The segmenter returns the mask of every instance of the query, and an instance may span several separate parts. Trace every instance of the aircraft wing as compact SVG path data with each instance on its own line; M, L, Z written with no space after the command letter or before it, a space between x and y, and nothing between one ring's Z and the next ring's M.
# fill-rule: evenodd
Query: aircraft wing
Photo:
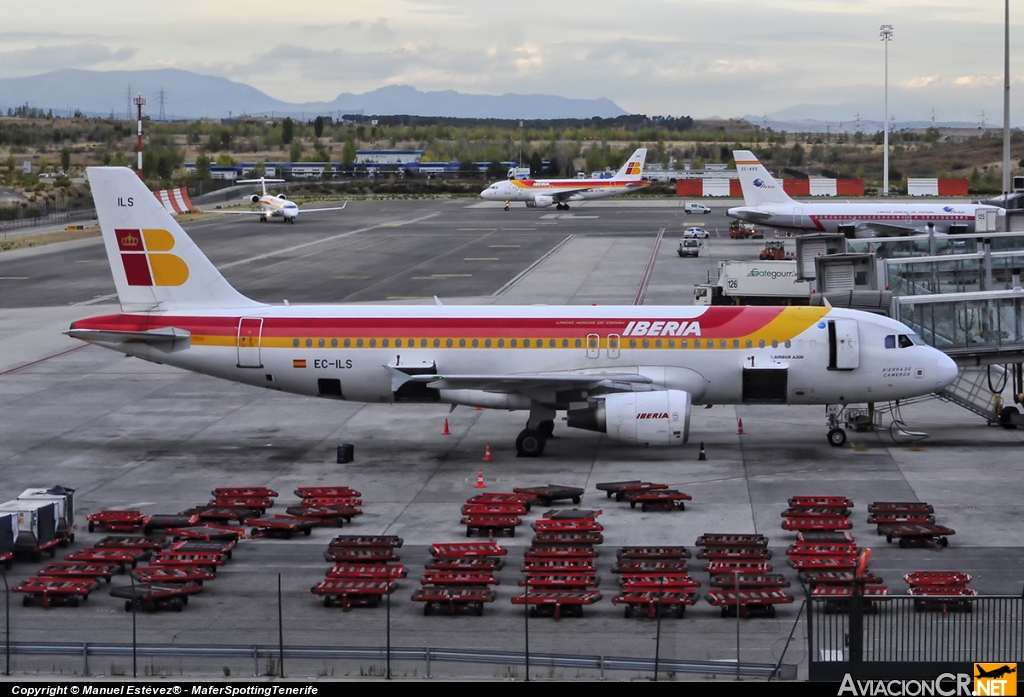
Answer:
M347 200L343 205L339 207L319 208L301 208L298 210L302 213L314 213L319 212L330 211L343 210L347 205Z
M856 231L856 237L895 237L922 234L927 232L927 230L917 227L876 222L857 224Z
M522 394L533 397L543 392L554 392L570 389L585 389L594 394L610 392L628 392L642 390L653 381L648 377L636 374L605 373L585 374L556 373L546 374L458 375L408 375L392 367L393 389L397 390L405 382L425 383L428 388L450 390L475 390L504 394Z
M253 211L255 210L204 210L200 211L205 214L207 213L216 214L225 214L248 215L266 215L266 212L261 210Z

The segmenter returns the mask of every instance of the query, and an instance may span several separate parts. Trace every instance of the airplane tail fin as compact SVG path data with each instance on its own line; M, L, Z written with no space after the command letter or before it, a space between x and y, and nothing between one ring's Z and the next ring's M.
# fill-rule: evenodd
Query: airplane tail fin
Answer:
M268 193L267 188L267 183L282 183L286 180L283 179L261 177L253 179L240 179L236 180L236 183L259 183L262 188L262 195L267 197Z
M638 148L630 157L621 169L617 173L614 178L618 180L641 180L647 152L647 148Z
M88 173L104 243L123 312L157 312L261 307L262 305L238 293L227 281L164 208L133 170L123 167L89 167Z
M781 182L777 182L768 172L751 151L736 150L732 152L736 164L745 205L754 206L765 204L790 203L795 203L785 192Z

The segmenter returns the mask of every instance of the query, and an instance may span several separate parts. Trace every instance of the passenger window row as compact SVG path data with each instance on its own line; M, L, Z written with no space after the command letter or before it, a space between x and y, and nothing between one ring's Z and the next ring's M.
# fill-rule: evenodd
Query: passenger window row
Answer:
M335 338L303 339L295 338L292 342L293 347L320 348L331 347L354 348L392 348L442 348L493 348L583 348L583 339L507 339L439 339L391 339ZM628 348L690 348L692 340L660 339L628 339ZM693 339L692 348L741 348L741 341L736 340ZM777 348L781 345L778 340L767 341L763 339L757 341L757 348ZM619 349L619 340L609 337L608 348ZM590 339L586 346L591 349L600 349L597 339ZM748 339L743 342L742 348L754 349L754 342ZM791 347L792 342L787 340L782 343L786 349ZM895 337L886 337L886 344L889 348L889 340Z

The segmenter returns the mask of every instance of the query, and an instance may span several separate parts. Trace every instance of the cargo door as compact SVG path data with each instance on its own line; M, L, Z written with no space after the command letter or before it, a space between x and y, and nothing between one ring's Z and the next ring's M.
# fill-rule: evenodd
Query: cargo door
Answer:
M837 319L828 322L829 344L829 370L852 370L859 367L859 338L857 322L851 319Z
M237 368L262 368L260 343L263 323L263 318L241 318L238 326L237 345L238 359Z
M787 403L788 379L788 368L744 368L742 379L742 402L749 404L783 404Z

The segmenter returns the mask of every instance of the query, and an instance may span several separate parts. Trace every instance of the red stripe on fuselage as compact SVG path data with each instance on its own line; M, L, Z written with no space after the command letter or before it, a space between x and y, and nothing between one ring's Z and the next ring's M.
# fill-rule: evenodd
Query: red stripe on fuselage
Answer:
M394 318L310 317L264 318L263 337L326 336L360 336L377 335L429 337L521 337L525 338L570 337L584 337L590 334L621 334L633 323L678 322L682 324L699 323L700 331L696 336L707 338L728 338L753 334L778 317L786 309L781 307L712 307L693 317L664 315L632 318L617 318L443 317L435 318L401 317ZM168 327L182 328L196 334L213 335L236 335L240 317L168 316L120 314L95 317L76 321L72 328L138 332Z

